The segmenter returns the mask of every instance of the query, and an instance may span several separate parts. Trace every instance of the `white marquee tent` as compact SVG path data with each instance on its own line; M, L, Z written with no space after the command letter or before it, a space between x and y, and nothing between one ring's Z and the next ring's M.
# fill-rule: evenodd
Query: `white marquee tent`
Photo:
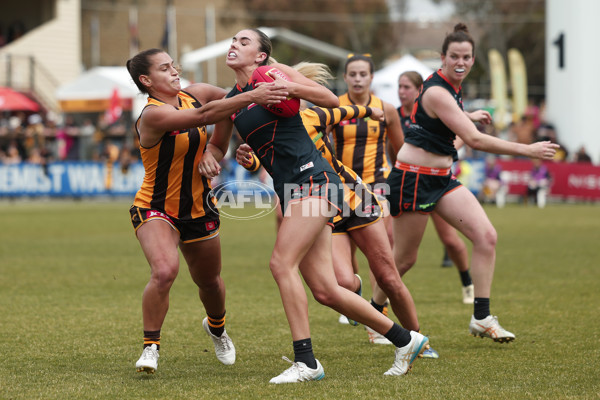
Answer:
M185 71L194 71L198 80L202 80L216 86L218 69L215 63L215 58L226 54L231 46L231 37L216 43L186 53L181 56L181 63ZM279 28L261 27L260 30L272 40L279 40L290 45L316 52L341 61L345 61L350 51L296 32L286 28ZM203 71L202 64L207 61L212 62L208 66L207 71ZM343 72L344 71L340 71L340 76Z
M86 108L86 104L90 107L96 107L100 104L105 104L111 97L114 89L118 89L119 98L132 100L132 117L136 119L146 102L147 95L141 93L134 83L125 67L119 67L111 66L109 67L94 67L84 72L77 78L60 86L55 93L56 99L62 104L76 104L76 107ZM188 86L190 82L182 78L181 83L182 88Z
M56 91L57 100L99 99L105 99L110 98L114 88L118 89L121 97L128 98L134 98L140 91L133 82L126 68L127 67L96 67L82 73L79 77L74 80L60 86Z
M381 69L375 72L371 87L373 93L384 101L391 103L396 108L400 106L398 95L398 79L400 74L407 71L417 71L425 80L433 71L430 67L421 62L412 55L404 55L403 57Z

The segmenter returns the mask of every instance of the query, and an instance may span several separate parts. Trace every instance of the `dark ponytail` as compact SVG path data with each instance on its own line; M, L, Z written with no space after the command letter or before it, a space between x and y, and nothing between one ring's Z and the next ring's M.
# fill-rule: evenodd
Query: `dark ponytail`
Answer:
M256 28L248 28L252 31L258 35L259 51L266 53L266 57L260 65L260 66L265 65L270 65L276 61L271 57L272 47L272 43L269 37L265 33L260 30Z
M140 82L139 77L142 75L149 75L150 68L152 64L150 60L150 57L156 54L165 52L164 50L156 48L145 50L137 54L126 62L126 66L129 73L133 81L142 93L148 93L147 88Z

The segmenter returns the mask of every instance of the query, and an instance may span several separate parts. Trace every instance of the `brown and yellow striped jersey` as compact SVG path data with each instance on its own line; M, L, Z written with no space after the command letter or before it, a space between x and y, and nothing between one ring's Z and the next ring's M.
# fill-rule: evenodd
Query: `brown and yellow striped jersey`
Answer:
M350 167L360 176L365 183L371 184L384 182L391 170L386 150L386 144L387 138L385 121L375 121L368 118L354 118L342 121L333 127L333 139L337 158L345 165ZM368 106L383 109L383 102L378 97L371 95ZM339 97L341 106L354 105L347 93Z
M197 167L207 144L207 135L205 127L201 126L178 131L165 132L160 141L152 147L148 148L140 146L142 160L145 170L144 180L140 189L135 196L134 205L143 208L157 209L172 217L184 220L188 220L204 216L210 209L208 204L212 201L212 209L216 209L216 201L210 193L210 182L200 174ZM178 95L180 105L178 109L188 109L201 107L200 103L189 93L180 90ZM148 107L159 106L165 103L150 96L144 110ZM138 126L141 116L136 123L136 130L139 136Z
M332 145L326 132L327 126L338 123L341 121L357 118L364 118L370 116L372 111L370 107L358 106L353 105L335 108L312 107L299 112L304 126L311 139L316 147L338 175L343 183L354 189L361 183L361 179L356 172L339 161L335 156ZM261 166L260 161L256 155L252 153L252 161L243 167L250 171L255 171ZM360 198L355 198L349 199L349 192L345 191L345 200L350 203L353 210L360 202Z
M359 183L360 179L357 173L337 159L326 131L328 125L336 124L342 121L368 117L371 113L371 109L367 107L350 105L331 109L318 107L311 107L301 112L302 121L315 145L320 151L342 180L342 182L355 185Z

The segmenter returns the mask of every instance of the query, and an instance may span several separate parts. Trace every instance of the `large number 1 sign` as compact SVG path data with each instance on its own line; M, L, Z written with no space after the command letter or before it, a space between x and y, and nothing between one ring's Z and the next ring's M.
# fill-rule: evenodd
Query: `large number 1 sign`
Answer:
M600 136L598 132L597 114L600 109L600 98L598 94L599 83L597 76L597 69L600 64L600 53L597 49L600 35L600 25L597 20L600 13L600 0L546 0L546 58L545 62L546 90L546 122L553 124L556 130L559 142L564 145L571 155L583 145L596 164L600 164Z
M564 33L561 32L558 36L558 38L552 43L557 46L558 50L558 68L563 70L564 66Z

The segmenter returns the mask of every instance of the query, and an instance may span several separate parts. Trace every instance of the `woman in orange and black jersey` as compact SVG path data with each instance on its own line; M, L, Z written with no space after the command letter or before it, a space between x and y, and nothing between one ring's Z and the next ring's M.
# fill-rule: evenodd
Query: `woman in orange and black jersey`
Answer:
M259 106L246 106L231 115L237 131L259 158L262 164L273 178L274 189L280 198L284 217L278 231L269 266L278 288L293 340L294 360L288 369L269 381L276 384L319 380L324 377L324 369L313 353L306 293L302 277L317 301L371 327L388 338L396 347L394 364L385 375L404 375L429 340L423 335L403 328L372 308L364 299L338 285L332 265L330 211L337 209L344 197L340 179L313 144L298 114L288 118L280 117ZM236 84L227 97L234 98L253 92L252 74L260 66L268 64L288 76L289 82L275 76L275 82L286 84L290 97L300 98L322 106L338 107L339 100L329 89L309 79L289 66L274 62L270 57L272 46L269 38L260 29L243 29L234 36L225 62L236 74ZM205 176L212 177L219 173L206 164ZM213 135L210 141L222 139Z
M142 297L142 306L144 337L144 350L135 367L140 372L154 373L157 369L160 346L160 333L169 305L169 291L179 271L179 247L187 263L192 279L196 284L207 315L203 322L203 328L213 341L217 357L223 364L233 364L235 360L235 347L225 331L225 286L220 275L221 265L219 230L219 215L210 192L210 183L199 171L200 160L204 153L225 154L227 143L207 144L206 124L216 124L215 132L232 132L232 123L226 118L238 109L251 103L274 104L286 98L288 93L283 86L274 83L262 86L255 91L233 99L224 99L225 90L206 84L194 84L182 90L178 71L171 57L161 49L150 49L141 52L126 62L132 79L141 92L149 94L148 101L135 125L145 172L144 180L130 210L132 224L150 268L151 275Z
M373 193L364 186L356 173L336 159L326 130L329 125L345 120L370 117L377 121L383 118L383 110L362 106L345 106L336 108L311 107L300 112L304 126L317 149L321 152L345 185L344 211L333 220L332 256L336 279L340 285L361 295L362 283L353 270L351 242L354 241L365 255L376 281L388 293L393 311L403 327L417 331L420 327L414 302L408 289L402 281L394 263L392 251L382 219L380 203ZM239 164L252 172L260 168L260 162L249 146L242 143L235 154ZM391 344L384 336L366 326L369 342L379 344ZM311 76L295 65L306 77ZM432 349L426 349L424 353L430 353ZM388 297L383 293L384 302Z
M473 335L490 338L499 342L514 341L515 335L501 327L497 318L490 313L490 294L495 265L495 251L497 234L482 207L471 191L460 184L451 173L452 163L458 159L455 142L457 136L472 148L497 154L516 155L550 160L555 155L558 145L547 142L539 142L528 145L505 141L479 131L473 122L491 123L491 116L487 111L479 110L468 115L463 111L462 96L462 83L472 68L475 54L474 41L464 24L459 22L443 41L441 55L442 66L425 81L413 110L410 128L405 131L405 143L398 153L395 166L388 178L390 211L394 218L394 250L396 263L399 267L408 269L415 261L430 213L434 210L445 220L467 237L473 243L471 269L474 285L474 310L468 329Z
M468 251L465 243L460 237L455 229L445 221L434 211L431 215L436 231L445 248L447 254L459 271L462 285L462 300L464 304L472 304L474 299L474 288L469 271L469 262ZM410 129L410 117L413 111L415 102L422 88L423 80L420 74L415 71L407 71L400 74L398 81L398 94L401 104L397 109L404 130ZM407 270L403 269L400 272L402 276Z

